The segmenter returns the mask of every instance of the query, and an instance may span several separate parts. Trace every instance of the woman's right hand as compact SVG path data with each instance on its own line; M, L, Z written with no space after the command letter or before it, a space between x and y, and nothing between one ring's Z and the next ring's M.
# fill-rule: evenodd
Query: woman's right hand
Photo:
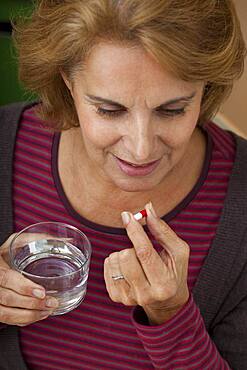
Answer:
M57 308L58 304L57 300L54 298L46 296L45 289L41 286L24 277L21 273L11 269L8 263L8 252L11 241L16 234L12 234L0 248L0 323L4 323L10 325L25 326L37 321L45 319Z

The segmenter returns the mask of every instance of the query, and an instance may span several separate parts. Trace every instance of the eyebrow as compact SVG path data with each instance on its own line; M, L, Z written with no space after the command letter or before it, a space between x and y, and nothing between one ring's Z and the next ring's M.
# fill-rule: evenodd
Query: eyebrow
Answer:
M103 103L108 104L114 106L118 108L126 108L126 107L119 103L115 101L98 96L88 94L84 96L86 97L85 98L95 103ZM172 99L165 102L159 105L157 108L163 107L177 103L182 102L189 103L192 101L196 94L196 92L193 92L191 95L187 96L183 96Z

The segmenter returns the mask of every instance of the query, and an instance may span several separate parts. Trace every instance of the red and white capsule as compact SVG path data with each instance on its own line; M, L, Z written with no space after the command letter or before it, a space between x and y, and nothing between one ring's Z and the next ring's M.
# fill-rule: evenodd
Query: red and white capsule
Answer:
M142 210L132 216L138 221L141 220L143 218L147 217L147 213L145 209Z

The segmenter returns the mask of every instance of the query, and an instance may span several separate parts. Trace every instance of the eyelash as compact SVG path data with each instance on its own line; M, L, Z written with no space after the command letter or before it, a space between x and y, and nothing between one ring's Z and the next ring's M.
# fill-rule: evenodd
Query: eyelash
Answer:
M168 117L181 116L185 114L186 113L185 108L178 108L180 109L168 110L170 109L165 110L159 109L160 110L156 110L156 113L162 117ZM110 118L115 117L117 117L125 113L127 111L123 110L109 110L102 108L98 107L96 113L104 117Z
M168 117L181 116L185 114L186 113L185 108L178 108L180 109L175 109L171 110L167 109L168 110L163 110L161 109L155 111L161 116L164 117Z
M104 116L110 117L119 116L125 112L124 110L108 110L101 108L97 108L97 114Z

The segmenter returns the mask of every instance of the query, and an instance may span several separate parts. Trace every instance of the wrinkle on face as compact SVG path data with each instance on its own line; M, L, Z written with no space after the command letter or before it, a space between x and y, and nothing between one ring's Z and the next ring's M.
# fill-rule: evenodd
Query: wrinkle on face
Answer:
M80 156L84 159L88 171L92 171L92 176L99 176L102 182L107 181L125 189L132 188L141 189L144 185L143 179L126 177L117 167L115 157L134 163L146 163L162 158L161 164L155 174L146 181L146 187L155 185L163 181L168 174L182 159L188 148L199 117L203 86L202 82L195 83L182 81L167 71L140 47L131 48L107 43L102 43L95 47L85 65L84 71L77 74L73 84L73 96L79 119L82 136L78 145L81 151ZM179 117L162 118L155 113L156 108L170 100L193 95L195 91L195 95L189 104L186 115ZM120 104L125 108L126 112L117 118L108 119L97 114L97 108L114 109L110 104L92 103L84 98L89 95L109 99ZM176 108L180 104L174 103L171 108Z

